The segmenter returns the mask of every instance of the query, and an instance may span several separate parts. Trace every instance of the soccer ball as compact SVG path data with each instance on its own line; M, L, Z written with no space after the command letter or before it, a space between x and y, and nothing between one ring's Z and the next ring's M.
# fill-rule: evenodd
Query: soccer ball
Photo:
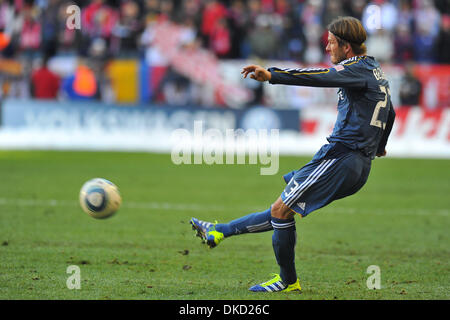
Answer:
M108 180L101 178L96 178L88 181L81 187L79 199L82 210L92 217L98 219L103 219L112 216L119 208L121 204L121 197L117 186Z

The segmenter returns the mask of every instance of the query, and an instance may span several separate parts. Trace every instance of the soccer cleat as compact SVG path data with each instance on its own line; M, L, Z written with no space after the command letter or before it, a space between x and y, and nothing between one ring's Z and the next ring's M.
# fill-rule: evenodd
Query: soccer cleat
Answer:
M282 292L301 291L301 287L298 278L295 283L288 285L284 283L279 275L280 274L273 274L271 275L275 277L274 278L268 281L251 287L249 290L255 292Z
M195 218L191 218L190 223L192 225L192 229L196 231L196 235L201 238L202 238L203 242L207 244L211 248L215 247L224 239L224 235L220 232L215 229L215 224L218 222L214 223L202 221Z

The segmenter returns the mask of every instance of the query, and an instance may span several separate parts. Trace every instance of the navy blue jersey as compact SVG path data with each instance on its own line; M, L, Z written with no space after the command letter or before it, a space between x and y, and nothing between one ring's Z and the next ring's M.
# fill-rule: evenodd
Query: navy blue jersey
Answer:
M359 150L372 158L377 154L384 151L395 117L395 113L391 101L389 85L378 63L372 56L355 56L340 63L332 68L281 69L273 67L268 69L271 73L270 83L319 87L338 87L338 116L332 133L327 139L330 143L339 142L353 150Z

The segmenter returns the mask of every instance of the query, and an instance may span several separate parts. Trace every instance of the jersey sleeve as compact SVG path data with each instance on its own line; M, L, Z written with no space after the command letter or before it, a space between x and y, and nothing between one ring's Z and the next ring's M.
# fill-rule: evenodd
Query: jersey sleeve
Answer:
M385 149L387 142L393 126L395 120L396 114L393 107L392 103L390 103L390 105L388 117L385 128L377 149L377 154L383 153Z
M364 76L364 72L355 66L338 65L332 68L315 68L293 69L281 69L274 67L269 68L268 71L271 72L271 79L269 82L272 84L279 84L305 86L318 87L338 87L358 89L362 89L367 87L368 78Z

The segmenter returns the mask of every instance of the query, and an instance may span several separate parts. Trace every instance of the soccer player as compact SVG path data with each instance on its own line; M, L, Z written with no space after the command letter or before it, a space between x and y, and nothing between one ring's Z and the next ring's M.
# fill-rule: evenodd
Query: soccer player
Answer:
M276 259L281 271L268 281L251 287L250 291L261 292L296 291L301 289L295 266L295 249L296 242L295 213L303 217L335 200L349 196L360 190L367 180L371 166L371 162L376 156L381 157L386 155L385 147L394 122L395 114L391 101L389 85L378 63L373 57L366 55L366 33L359 19L349 17L340 17L331 22L328 27L328 42L326 50L331 55L331 62L336 66L329 68L283 69L274 67L267 69L257 65L244 66L242 73L245 79L250 73L250 78L261 82L268 81L272 84L294 85L318 87L338 87L338 113L336 123L327 143L313 156L312 160L300 169L284 175L287 186L270 208L262 212L253 213L224 224L213 223L191 218L192 227L207 245L212 248L218 245L223 239L235 235L273 230L272 243Z

